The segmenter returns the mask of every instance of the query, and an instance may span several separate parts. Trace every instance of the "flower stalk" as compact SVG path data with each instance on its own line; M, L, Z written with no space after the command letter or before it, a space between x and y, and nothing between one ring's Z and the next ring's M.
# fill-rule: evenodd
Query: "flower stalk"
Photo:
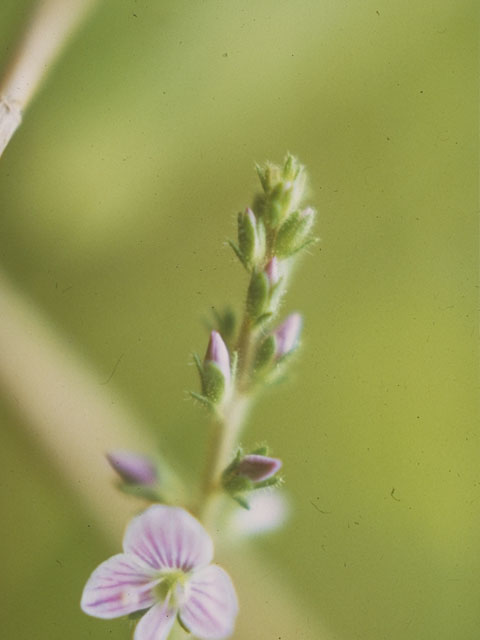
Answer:
M294 351L298 343L301 325L301 315L292 313L276 330L270 328L278 313L287 280L293 268L297 252L314 240L308 236L314 220L314 209L308 208L301 212L297 209L304 197L305 185L305 170L294 157L288 155L283 167L269 164L264 168L257 167L263 190L256 198L254 204L238 215L238 244L230 243L240 261L250 275L242 321L231 354L236 364L231 377L231 388L228 398L217 404L213 403L209 445L200 495L192 509L200 519L209 524L214 520L223 489L222 481L223 473L231 462L249 412L262 387L259 382L267 383L270 376L272 380L285 356ZM266 347L268 352L261 362ZM279 234L287 225L287 231Z

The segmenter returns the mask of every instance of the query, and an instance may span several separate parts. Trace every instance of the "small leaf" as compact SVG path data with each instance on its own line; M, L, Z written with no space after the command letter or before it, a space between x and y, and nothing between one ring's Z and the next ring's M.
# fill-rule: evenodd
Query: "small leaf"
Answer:
M258 251L258 242L255 216L251 210L247 209L247 211L238 214L238 245L239 251L244 258L244 263L249 266L251 265Z
M203 378L203 365L200 358L197 353L193 353L193 359L201 379Z
M226 383L224 374L213 360L205 362L203 367L202 392L204 396L214 404L219 403L224 395Z
M203 395L193 391L189 391L190 396L194 399L198 401L209 409L214 411L215 407L214 404L208 398Z
M234 495L233 498L241 507L247 510L250 510L250 506L248 502L243 496L239 495Z
M261 344L257 351L255 360L254 369L258 370L262 369L272 362L275 354L276 348L276 341L274 335L269 335Z
M248 270L248 265L247 265L244 257L240 250L234 242L230 240L227 241L229 245L233 250L239 260L244 267Z
M259 327L269 320L273 315L273 313L271 312L267 312L258 317L255 321L254 325L255 327Z
M216 327L221 335L225 342L226 343L230 342L234 335L237 321L235 313L232 308L228 306L220 312L213 308L213 314L215 318L216 323Z
M253 451L250 453L253 455L261 455L266 456L269 454L269 450L268 446L264 445L257 448Z

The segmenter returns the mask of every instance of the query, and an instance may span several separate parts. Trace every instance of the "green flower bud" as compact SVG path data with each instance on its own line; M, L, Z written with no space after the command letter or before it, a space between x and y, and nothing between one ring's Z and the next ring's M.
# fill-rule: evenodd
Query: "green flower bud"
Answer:
M248 207L245 212L239 214L238 219L238 248L245 266L250 267L254 265L263 258L265 251L265 234L262 222L258 223L252 210Z
M282 169L278 165L268 164L264 168L256 167L265 193L262 216L268 228L275 229L299 206L303 198L306 184L306 174L302 165L292 156L288 155Z
M308 241L308 237L315 219L315 212L312 208L308 208L300 212L296 211L289 215L278 231L276 238L275 247L276 254L282 257L289 257L304 247Z
M231 382L230 361L228 350L221 336L217 331L211 331L210 339L201 371L202 391L203 396L209 400L212 404L219 404L230 391Z

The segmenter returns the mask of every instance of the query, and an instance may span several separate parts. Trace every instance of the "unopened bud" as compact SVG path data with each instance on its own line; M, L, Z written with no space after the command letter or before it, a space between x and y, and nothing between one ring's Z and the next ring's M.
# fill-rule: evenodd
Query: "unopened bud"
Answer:
M211 331L210 338L205 357L204 364L206 364L210 362L216 365L220 370L227 381L230 382L230 360L228 350L220 334L216 331Z
M257 453L245 455L239 450L235 458L222 474L222 483L224 490L228 493L243 507L247 509L249 508L247 497L251 491L261 489L270 486L277 486L281 483L281 479L276 476L282 465L281 460Z
M274 332L276 343L276 358L278 359L286 355L292 351L297 347L303 323L302 316L298 313L291 313L285 320Z
M278 472L282 465L281 460L262 455L250 454L243 457L238 463L234 470L237 475L248 478L250 480L254 483L262 482L270 478Z
M265 272L267 276L270 286L274 286L278 281L280 276L279 273L279 264L277 259L274 255L267 264L265 268Z
M257 319L263 316L269 315L275 312L283 292L280 282L282 274L281 265L275 256L268 261L263 271L253 271L247 295L247 311L251 317Z
M265 192L265 205L263 213L266 226L275 229L289 216L291 212L299 207L304 195L306 183L306 176L304 168L294 157L289 154L286 159L283 168L269 163L264 169L256 167Z
M296 211L289 215L278 231L276 239L275 248L277 255L287 257L292 255L298 251L309 242L309 235L315 219L315 211L309 207L300 212Z
M228 350L220 334L216 331L212 331L204 360L202 374L202 380L203 394L211 401L215 403L219 403L229 389L231 377L230 366L230 360Z
M262 258L265 250L265 235L262 223L257 223L256 217L251 209L247 208L245 212L239 214L238 219L238 246L240 254L245 265L249 267L253 265Z
M155 485L158 480L158 474L156 466L150 458L130 451L119 450L107 453L106 456L109 463L126 484L134 485L151 486Z

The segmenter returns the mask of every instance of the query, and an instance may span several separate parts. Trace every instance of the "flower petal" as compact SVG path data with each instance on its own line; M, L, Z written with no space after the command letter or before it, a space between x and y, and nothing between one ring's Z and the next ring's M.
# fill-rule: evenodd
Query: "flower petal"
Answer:
M188 583L186 600L180 610L180 617L185 627L189 629L193 635L201 640L218 640L226 638L232 634L236 616L238 612L238 602L233 584L228 574L218 566L211 565L203 569L196 571Z
M213 555L213 544L209 535L198 521L190 514L182 508L160 505L154 505L132 520L126 531L123 543L125 552L134 554L154 569L181 569L187 572L194 568L204 566L211 562Z
M158 581L150 568L143 566L134 556L123 554L117 554L98 566L89 578L82 594L81 607L84 612L92 616L108 619L126 615L135 611L150 607L154 603L155 599L152 594L152 588Z
M168 599L162 603L159 603L152 607L140 620L135 630L134 640L165 640L167 637L175 621L177 610L169 606Z

